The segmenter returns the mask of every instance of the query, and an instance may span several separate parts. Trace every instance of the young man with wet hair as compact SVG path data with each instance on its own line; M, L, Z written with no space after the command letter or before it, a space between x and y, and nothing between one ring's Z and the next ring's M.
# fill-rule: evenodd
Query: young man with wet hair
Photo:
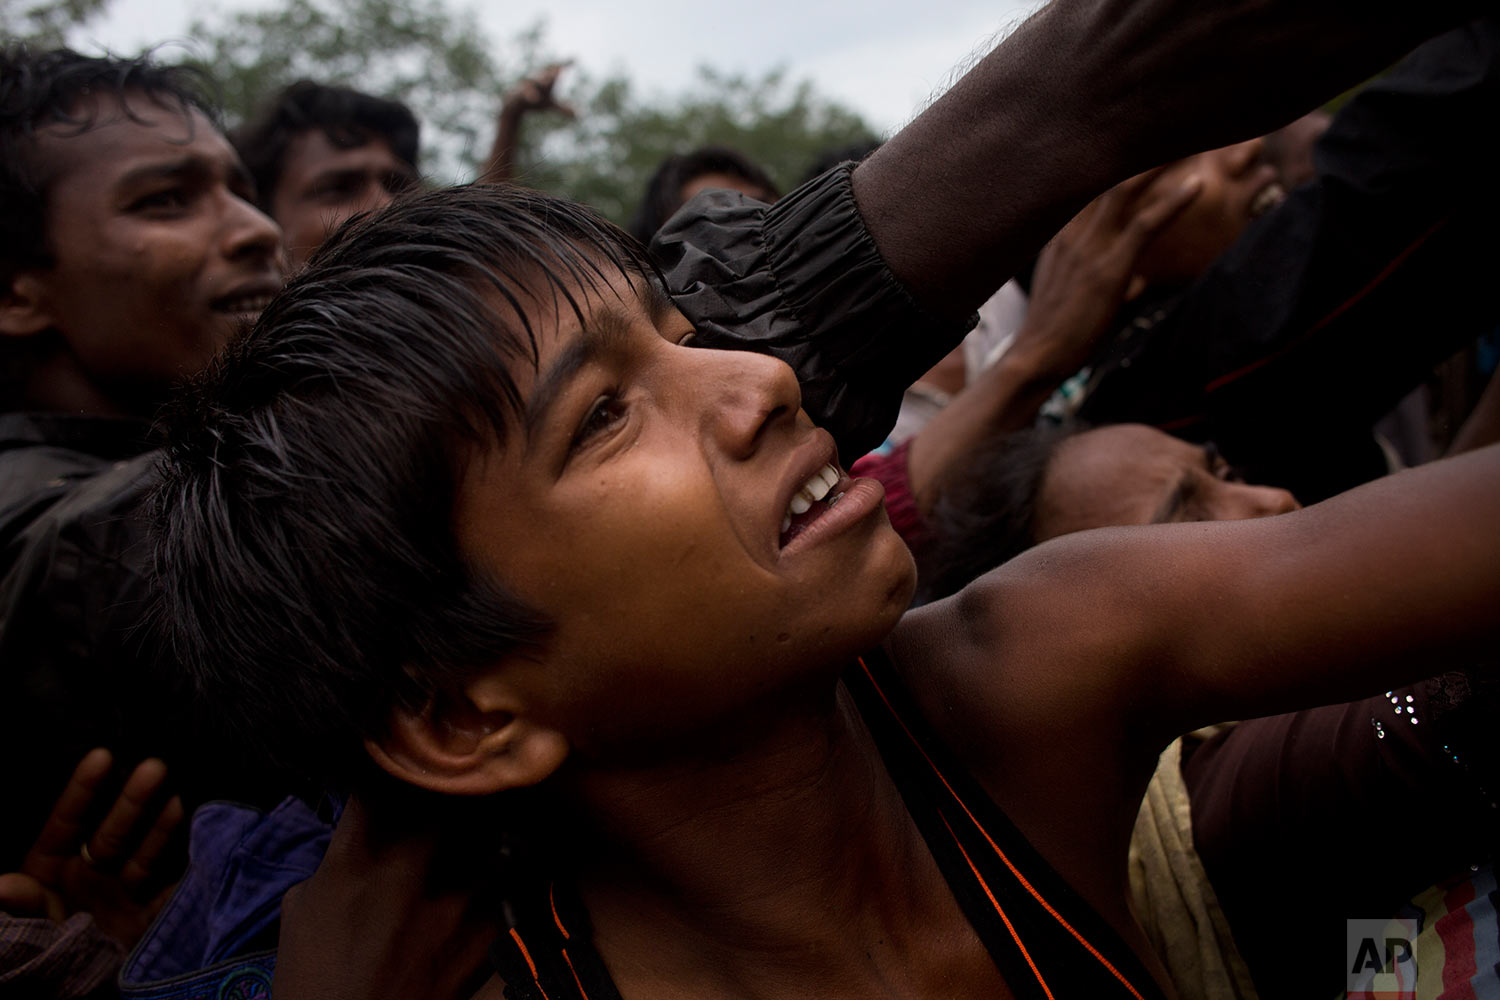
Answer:
M229 749L188 738L171 669L159 665L144 627L143 527L133 513L150 480L149 423L173 383L199 370L242 324L253 319L282 284L279 229L252 204L253 184L222 133L193 73L149 62L7 47L0 55L0 368L5 376L0 450L0 674L7 691L2 753L14 763L3 780L8 816L0 846L0 868L15 868L80 757L101 743L112 748L124 774L142 756L165 756L187 799L237 790Z
M793 371L774 358L688 347L693 327L669 302L635 248L582 209L524 193L467 189L412 198L331 246L199 389L207 408L178 435L163 495L161 564L175 646L246 733L294 765L368 792L373 768L442 795L519 792L501 835L517 840L539 882L512 885L513 947L500 953L500 974L512 988L535 965L537 989L553 996L571 962L586 994L734 996L733 981L865 996L894 979L909 989L1153 995L1153 961L1127 909L1119 868L1141 792L1159 750L1179 729L1387 684L1417 649L1471 650L1493 636L1500 540L1482 531L1500 478L1500 452L1405 475L1306 511L1257 521L1072 536L1011 563L955 598L903 616L914 580L909 555L884 519L878 485L839 472L833 439L807 419Z
M419 122L405 104L347 88L301 80L279 91L254 118L232 132L231 139L255 180L260 206L282 227L290 265L299 268L331 232L349 216L382 207L419 184Z
M1044 9L942 101L855 171L838 170L769 208L722 202L667 246L669 299L635 244L580 208L520 191L471 189L420 195L342 233L204 382L179 427L159 508L158 560L175 647L258 741L359 792L378 808L390 779L443 800L406 823L487 846L464 865L517 858L498 920L497 970L511 996L1159 995L1158 971L1124 898L1122 862L1136 808L1160 748L1182 728L1379 685L1416 643L1471 649L1493 641L1498 539L1458 527L1485 524L1500 468L1493 451L1394 479L1309 510L1240 524L1159 527L1060 540L948 601L903 616L913 582L909 555L883 519L878 486L842 474L837 454L883 434L884 390L949 350L970 308L1088 197L1155 162L1263 129L1455 12L1393 10L1354 26L1349 50L1307 64L1307 77L1241 108L1231 81L1274 43L1294 57L1343 16L1329 6L1267 2L1214 11L1150 0L1130 5L1063 3ZM395 912L423 879L355 884L362 914ZM430 960L410 937L364 938L375 962ZM777 357L712 349L738 337L795 359L805 384ZM497 811L453 806L463 795L499 799ZM452 924L393 922L427 939ZM343 955L335 915L320 954ZM471 956L456 933L435 954ZM1013 183L1014 199L993 198L996 173ZM819 430L804 403L838 429Z

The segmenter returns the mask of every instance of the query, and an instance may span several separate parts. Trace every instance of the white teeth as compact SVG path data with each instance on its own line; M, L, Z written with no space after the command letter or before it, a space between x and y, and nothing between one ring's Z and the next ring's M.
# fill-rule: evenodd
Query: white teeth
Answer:
M781 532L784 533L789 530L791 523L791 519L790 515L784 516L781 528Z
M264 310L269 304L272 297L267 295L256 295L225 301L217 307L219 311L230 313L258 313Z
M1280 204L1286 197L1285 189L1278 183L1273 182L1259 192L1253 201L1251 207L1252 217L1258 217Z
M841 474L830 465L825 465L808 480L791 499L788 513L784 519L783 531L787 530L791 516L804 513L811 508L812 503L823 499L838 482Z

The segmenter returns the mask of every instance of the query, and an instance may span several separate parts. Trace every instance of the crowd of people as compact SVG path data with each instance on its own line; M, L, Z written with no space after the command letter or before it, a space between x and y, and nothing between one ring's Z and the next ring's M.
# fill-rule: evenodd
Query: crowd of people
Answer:
M1051 0L894 137L830 153L785 193L749 156L721 145L679 151L660 165L627 233L586 207L526 187L515 162L528 113L570 114L554 64L507 93L480 178L452 188L422 181L417 117L400 102L311 80L289 85L250 120L227 129L193 72L154 61L5 45L0 63L0 668L8 693L0 873L0 998L409 998L1152 997L1485 997L1500 989L1500 760L1493 650L1500 633L1500 300L1487 291L1499 205L1485 126L1500 108L1500 20L1467 1L1349 11L1325 0ZM1433 392L1438 367L1461 371L1467 392Z

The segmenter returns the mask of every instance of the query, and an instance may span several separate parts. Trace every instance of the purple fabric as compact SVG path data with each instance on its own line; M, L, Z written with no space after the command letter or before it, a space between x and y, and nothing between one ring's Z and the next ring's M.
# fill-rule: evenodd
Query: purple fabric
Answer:
M289 888L311 876L325 853L333 829L300 800L290 797L268 814L237 804L217 802L202 806L193 816L189 848L190 864L181 884L126 963L120 982L126 990L203 969L238 955L278 921L282 897Z
M0 913L0 997L49 997L58 1000L89 996L113 980L123 958L123 948L100 931L89 914L79 912L60 925L43 918L20 918Z

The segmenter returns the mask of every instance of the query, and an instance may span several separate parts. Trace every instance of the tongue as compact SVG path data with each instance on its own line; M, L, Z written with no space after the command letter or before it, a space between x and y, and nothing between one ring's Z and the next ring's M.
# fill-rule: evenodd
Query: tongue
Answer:
M812 501L811 507L803 513L792 515L790 525L781 535L781 542L782 548L803 531L811 523L829 509L828 504L823 500Z

